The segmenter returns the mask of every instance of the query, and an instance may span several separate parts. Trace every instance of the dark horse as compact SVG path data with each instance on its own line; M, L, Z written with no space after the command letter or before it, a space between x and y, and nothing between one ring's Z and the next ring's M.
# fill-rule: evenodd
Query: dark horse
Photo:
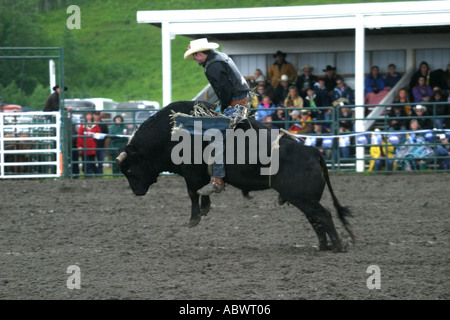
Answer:
M246 160L245 164L226 164L226 176L223 180L228 184L242 190L244 196L248 196L249 191L262 190L272 188L279 193L279 203L288 202L304 212L318 237L320 250L329 249L326 234L330 237L333 251L344 251L334 225L331 213L320 204L325 185L327 185L338 213L339 218L350 235L354 238L346 218L351 212L345 207L341 206L332 189L325 160L320 152L313 147L306 146L287 136L282 136L279 140L279 171L272 175L261 175L260 169L268 166L260 163L252 164ZM192 205L190 224L191 228L198 224L202 215L206 215L210 207L210 200L208 196L202 196L200 205L197 190L209 183L208 165L203 162L199 164L174 164L171 158L172 150L179 142L171 139L172 120L171 115L175 112L189 114L194 108L194 101L182 101L170 104L148 119L136 130L126 146L121 149L116 160L120 165L120 169L127 179L131 188L136 195L145 195L151 184L156 183L160 173L166 171L175 173L184 177ZM247 119L240 122L235 129L250 130L256 130L259 143L261 129L267 129L270 136L270 131L268 127L253 119ZM271 138L267 138L267 150L273 152ZM245 138L245 150L249 150L249 141ZM211 108L214 106L204 103L206 107ZM246 157L248 161L249 156L247 151ZM204 142L204 148L208 143Z

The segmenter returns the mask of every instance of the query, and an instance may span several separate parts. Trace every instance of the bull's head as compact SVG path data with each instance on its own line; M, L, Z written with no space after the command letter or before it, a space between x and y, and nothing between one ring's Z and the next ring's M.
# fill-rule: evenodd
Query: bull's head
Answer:
M119 150L119 153L116 159L122 173L125 175L132 190L135 195L141 196L146 194L151 184L156 183L159 173L154 168L150 160L141 156L139 153L135 151L132 145L127 145Z

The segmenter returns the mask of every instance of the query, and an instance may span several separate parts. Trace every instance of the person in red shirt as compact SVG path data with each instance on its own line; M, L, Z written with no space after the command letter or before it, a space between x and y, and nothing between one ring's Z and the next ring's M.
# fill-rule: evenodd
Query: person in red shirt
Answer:
M101 132L100 127L96 124L93 123L93 116L92 112L87 112L85 116L85 123L80 126L78 133L77 144L77 148L80 149L79 153L83 158L83 170L86 175L97 174L98 170L95 163L96 157L96 152L97 144L94 138L94 134L98 133L99 135Z

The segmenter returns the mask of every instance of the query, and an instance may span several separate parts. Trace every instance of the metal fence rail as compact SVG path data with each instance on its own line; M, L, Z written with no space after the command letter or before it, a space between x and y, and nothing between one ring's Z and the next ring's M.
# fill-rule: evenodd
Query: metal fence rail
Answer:
M38 178L59 177L62 172L62 158L60 145L61 137L61 117L59 112L16 112L14 113L0 113L0 178Z

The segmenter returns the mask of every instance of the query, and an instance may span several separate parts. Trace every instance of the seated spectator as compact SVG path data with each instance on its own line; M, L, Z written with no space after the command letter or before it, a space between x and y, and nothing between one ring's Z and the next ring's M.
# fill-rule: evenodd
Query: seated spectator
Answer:
M305 98L307 89L315 87L314 86L314 85L318 80L317 76L316 76L312 74L313 66L312 68L309 64L305 64L301 69L303 73L298 77L296 84L299 94L302 98Z
M324 156L326 160L331 159L331 148L323 146L323 138L319 138L313 135L305 138L305 145L316 147ZM312 133L318 136L320 136L324 134L322 125L319 123L314 123L313 127L313 131Z
M443 75L442 80L443 84L442 89L444 94L448 96L448 99L450 99L450 63L449 63Z
M289 89L289 93L284 102L284 107L289 108L303 108L304 104L304 103L303 99L299 96L297 89L295 86L290 86Z
M425 78L422 76L420 76L415 86L413 87L412 92L414 98L414 102L428 102L430 101L433 94L433 92L430 86L425 84Z
M289 79L287 75L282 75L279 82L278 86L274 89L274 96L273 101L276 106L283 105L284 101L288 95L289 91Z
M384 81L381 75L380 75L378 66L372 66L370 74L365 78L364 87L365 100L365 104L376 104L380 102L384 97L387 93L387 91L384 91L385 87Z
M394 87L401 78L400 73L399 75L396 71L396 65L392 63L388 65L388 73L384 79L385 89L389 91Z
M350 158L350 150L351 140L350 136L346 135L340 135L338 141L338 145L340 153L341 158L346 159ZM339 133L345 133L347 130L342 126L340 126L339 129Z
M404 138L403 144L398 147L396 153L396 157L401 158L399 161L404 171L416 171L418 168L423 169L426 167L426 163L427 157L433 155L433 150L427 145L426 140L423 134L415 132L420 129L419 122L415 119L410 120L410 128L411 132L407 133Z
M408 123L408 119L406 119L407 116L405 112L403 107L400 105L396 105L392 106L388 113L389 121L389 130L405 130L409 127Z
M384 167L386 171L392 171L394 167L394 155L395 147L382 135L377 133L373 133L371 141L372 146L370 148L370 153L372 160L370 160L370 164L369 171L381 171L382 167ZM379 131L377 128L375 131Z
M273 99L273 93L274 89L271 84L270 85L267 81L267 78L264 76L262 75L256 79L256 85L259 86L261 86L260 85L264 87L264 94L269 96L272 101Z
M332 92L334 88L331 91L331 93L330 92L326 86L324 78L320 78L319 77L318 82L315 83L314 87L314 91L317 97L317 103L319 107L328 106L332 105L331 104L331 97L330 95Z
M424 118L422 117L428 116L427 109L424 105L418 105L414 107L413 117L419 117L417 118L416 119L419 125L420 129L431 129L433 128L433 124L430 118Z
M441 144L436 146L436 156L440 157L444 157L442 159L438 159L438 163L439 163L441 169L448 171L450 170L450 148L449 139L448 135L444 134L440 134L439 136L440 142Z
M322 69L322 71L326 73L326 75L324 79L324 83L329 95L332 93L337 84L336 83L338 77L339 77L336 73L336 67L332 67L331 65L327 65L325 69Z
M275 58L275 62L270 65L267 75L272 85L275 89L278 85L279 80L284 73L288 76L290 82L294 82L297 78L297 73L295 68L292 63L285 60L286 54L281 51L277 51L273 56Z
M427 62L426 61L422 61L419 66L419 69L415 72L411 78L409 85L409 89L411 93L413 91L412 90L416 85L418 81L419 77L423 77L425 79L425 83L423 84L430 86L431 84L430 80L431 74L431 70Z
M352 89L348 86L344 82L343 78L337 78L336 84L337 84L333 91L332 99L331 99L334 105L334 101L335 101L341 98L344 98L348 100L348 104L353 105L354 103L354 93Z
M311 120L312 120L310 116L309 115L308 110L304 109L299 110L294 110L290 113L291 119L296 122L294 124L290 126L289 131L290 132L296 134L302 134L311 133L313 129L313 126Z
M262 97L263 99L265 89L263 85L258 85L254 94L252 98L252 107L254 108L258 108L258 106L262 101Z
M271 115L275 112L275 106L270 99L269 95L264 95L262 101L258 106L256 114L256 120L264 122L267 122L272 121ZM270 119L267 118L270 117Z
M427 111L429 115L435 115L436 117L432 119L435 128L440 129L444 129L445 115L450 115L449 104L445 103L447 100L442 93L442 91L439 87L433 88L433 95L430 101L438 103L431 105L427 105Z
M260 76L264 76L264 75L261 69L257 68L258 69L255 69L253 77L253 87L255 87L257 83L256 82L256 78L257 80Z
M407 116L410 116L412 113L412 109L410 103L409 96L406 88L400 88L398 92L396 97L394 99L393 103L398 104L403 104L403 106L402 106Z
M341 132L346 132L353 131L353 115L349 108L347 107L341 107L338 112L339 116L339 127L342 128Z
M318 112L319 110L317 108L319 105L317 96L312 88L308 88L306 92L306 96L304 102L304 106L307 107L311 108L311 115L312 119L318 119Z
M286 111L281 109L277 109L272 115L272 121L286 121ZM284 128L284 123L274 123L273 126L279 128Z

